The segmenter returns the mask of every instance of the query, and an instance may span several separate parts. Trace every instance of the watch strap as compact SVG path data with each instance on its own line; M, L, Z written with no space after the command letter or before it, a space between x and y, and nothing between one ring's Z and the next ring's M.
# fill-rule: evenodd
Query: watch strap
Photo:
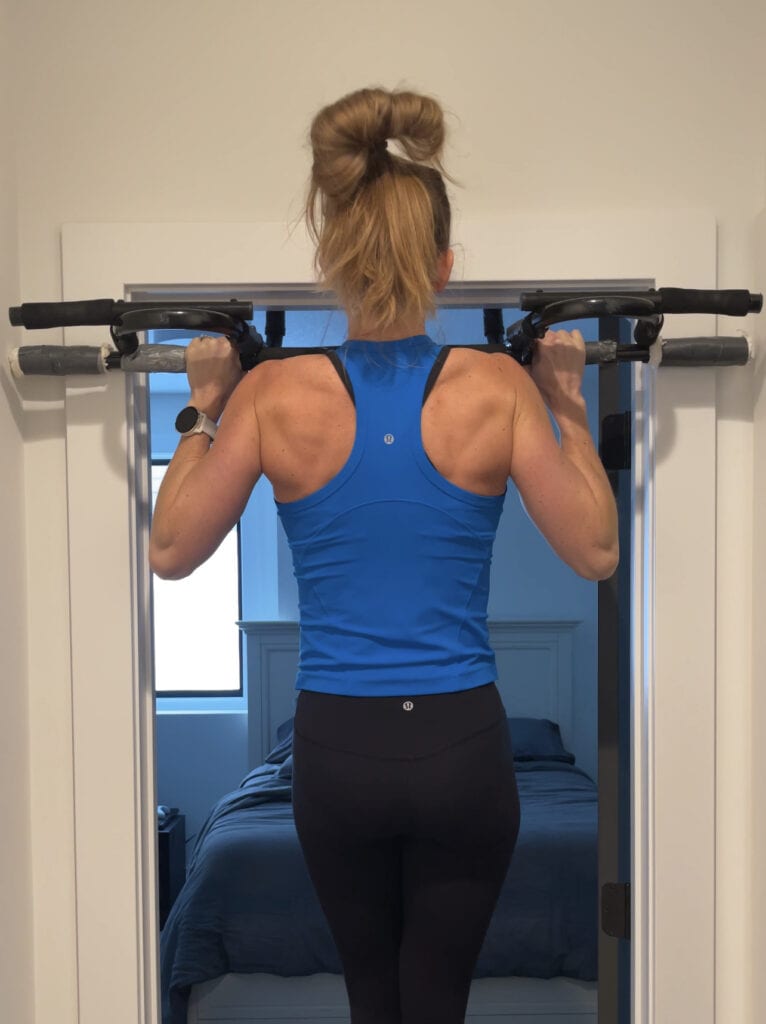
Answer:
M216 423L202 411L192 406L187 406L179 416L191 411L196 412L196 421L189 429L185 430L181 429L177 419L176 426L182 437L186 437L202 433L207 434L212 440L215 438L218 427Z

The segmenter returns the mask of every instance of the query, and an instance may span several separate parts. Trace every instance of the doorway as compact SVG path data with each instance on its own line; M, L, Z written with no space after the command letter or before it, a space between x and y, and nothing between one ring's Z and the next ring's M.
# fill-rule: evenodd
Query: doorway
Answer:
M507 694L507 713L521 731L547 724L558 735L562 750L548 761L544 801L538 796L544 758L537 760L528 752L519 766L529 822L538 819L551 830L558 807L576 797L592 820L591 859L579 876L571 870L571 892L562 891L559 906L570 905L570 920L564 920L552 892L554 885L523 878L524 868L509 871L510 893L498 906L495 932L504 936L502 944L488 934L488 957L496 966L505 954L505 973L520 981L505 994L516 1021L539 1019L540 1005L569 1019L574 1011L595 1024L627 1024L630 1020L630 957L626 941L619 942L619 961L599 920L602 886L630 881L630 582L632 504L630 474L615 472L615 486L622 485L622 575L600 586L580 580L545 549L545 543L520 510L511 482L504 534L498 536L490 602L490 637L498 652L499 689ZM230 703L213 690L197 695L171 684L159 695L157 736L159 803L179 810L191 849L198 834L209 829L210 810L218 800L222 808L253 774L286 753L297 646L297 591L291 583L290 553L275 516L269 482L261 480L240 525L241 548L260 567L257 597L242 582L242 692L229 690ZM597 444L606 416L630 416L632 383L629 367L617 368L617 389L610 368L592 366L584 383L593 437ZM152 428L152 463L166 459L175 440L168 403L184 404L182 375L155 374L149 381ZM340 344L345 336L345 319L341 314L298 307L287 311L286 348ZM472 306L445 302L427 332L440 344L482 344L482 295L474 293ZM253 988L232 977L191 990L192 1012L224 1013L226 998L236 999L238 1006L263 1004L265 977ZM587 341L625 338L630 322L605 318L559 325L582 330ZM536 960L510 955L514 915L526 928L526 956L535 928L541 937ZM577 820L579 849L567 851L566 829L557 827L560 867L583 861L582 838L585 822ZM163 970L170 972L183 923L176 914L164 939ZM519 913L518 890L547 887L550 898ZM161 923L178 891L162 893L170 875L160 847ZM163 331L146 340L179 344L190 339L182 331ZM248 972L267 975L266 961L251 944ZM342 985L322 990L322 1004L343 999ZM603 785L605 767L622 779L619 793ZM262 667L279 648L282 660L264 681ZM296 1004L281 990L296 1019L302 1019L301 994L296 986ZM523 315L507 302L501 306L506 326ZM504 998L496 972L491 992L495 1012ZM570 662L541 682L549 659ZM569 977L597 985L544 983ZM201 963L189 969L209 978L210 964ZM324 974L314 961L314 971L298 964L294 973ZM203 848L193 857L198 875L205 857ZM163 833L179 829L177 818L163 824ZM536 693L522 694L524 674ZM307 911L315 929L323 927L320 917ZM277 824L289 828L289 806ZM541 839L532 828L527 841L531 847ZM264 925L268 944L281 941ZM256 311L255 326L261 330L264 310ZM590 795L580 775L594 783ZM259 920L254 901L251 920Z

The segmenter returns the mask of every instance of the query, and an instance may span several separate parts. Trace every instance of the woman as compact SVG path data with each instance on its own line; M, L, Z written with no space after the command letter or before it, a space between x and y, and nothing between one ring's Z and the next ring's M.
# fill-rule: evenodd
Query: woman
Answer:
M530 373L505 354L442 348L425 335L425 321L451 273L450 210L442 174L443 114L436 100L412 93L367 89L349 95L318 112L311 127L313 170L305 212L323 284L334 291L347 312L349 340L334 352L263 363L243 377L235 351L225 339L197 338L189 346L187 364L196 433L182 437L157 498L150 543L150 567L163 578L183 578L208 557L238 520L261 473L269 478L292 551L300 595L301 645L293 744L293 802L296 827L309 872L341 957L353 1024L456 1024L464 1020L472 974L514 850L519 827L519 804L505 711L497 689L495 658L487 639L486 614L492 547L510 475L532 519L559 556L580 575L592 580L609 577L618 562L617 517L612 491L590 437L581 387L585 358L580 332L549 331L538 345ZM545 404L560 427L561 445L556 442ZM387 139L397 140L407 157L388 152Z

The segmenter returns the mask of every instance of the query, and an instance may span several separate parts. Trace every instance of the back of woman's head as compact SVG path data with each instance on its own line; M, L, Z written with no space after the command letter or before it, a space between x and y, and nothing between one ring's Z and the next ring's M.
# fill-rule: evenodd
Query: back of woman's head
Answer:
M445 139L444 114L437 100L410 92L374 88L358 90L321 109L312 122L310 133L314 162L304 216L316 246L315 265L322 285L333 290L347 310L369 326L386 327L403 318L424 318L434 312L434 289L439 255L450 247L450 208L442 175L441 154ZM408 159L396 155L385 148L387 139L396 140Z

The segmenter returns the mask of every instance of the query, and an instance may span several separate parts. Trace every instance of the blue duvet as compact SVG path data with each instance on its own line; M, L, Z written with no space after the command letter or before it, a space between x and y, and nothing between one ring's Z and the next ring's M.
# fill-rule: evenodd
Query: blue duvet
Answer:
M173 907L161 935L162 1024L185 1024L190 986L229 973L269 973L284 976L342 972L338 954L306 868L293 821L291 799L292 759L289 734L260 766L215 805L199 833L190 861L187 880ZM513 858L473 977L527 976L545 979L561 975L593 982L597 977L597 789L590 776L569 762L572 757L515 761L521 808L521 826Z

